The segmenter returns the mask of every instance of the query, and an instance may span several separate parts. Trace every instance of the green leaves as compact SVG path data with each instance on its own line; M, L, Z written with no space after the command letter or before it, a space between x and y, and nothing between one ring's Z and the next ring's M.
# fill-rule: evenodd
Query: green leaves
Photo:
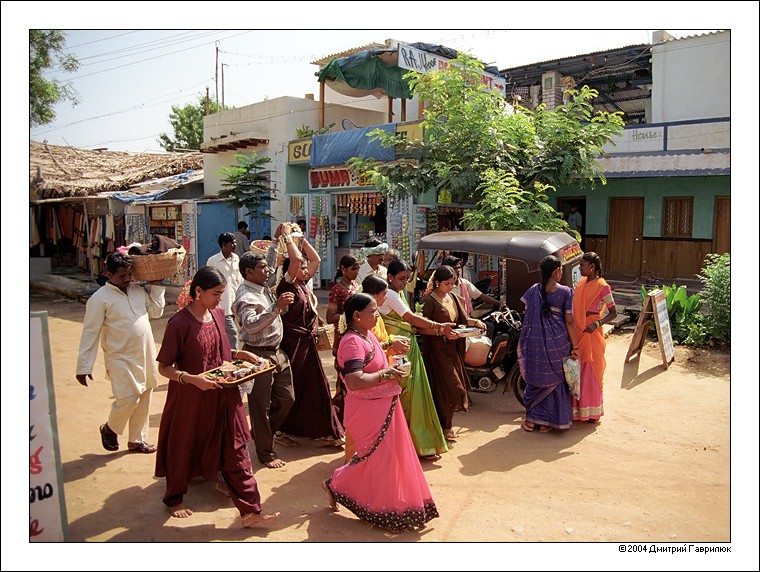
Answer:
M219 196L227 199L234 208L248 208L246 215L265 216L264 211L269 208L271 200L276 200L271 197L270 176L271 171L263 168L272 160L267 157L260 157L254 151L250 156L241 153L235 155L236 165L229 167L222 167L218 172L222 177L222 187L219 192Z
M450 191L454 202L479 201L476 208L465 215L467 227L506 230L568 230L567 224L548 203L548 192L577 179L606 183L597 159L612 136L622 132L623 122L619 114L593 114L592 100L599 94L587 87L571 92L572 97L569 102L553 111L547 111L544 105L533 111L524 108L512 109L496 91L485 89L480 81L483 71L482 63L461 52L446 69L424 74L411 71L407 74L414 95L425 102L422 142L407 142L399 136L378 131L369 133L385 146L395 146L405 159L392 163L380 164L372 160L356 158L349 162L359 173L370 178L381 191L402 196L416 196L427 191L445 189ZM408 165L410 157L418 159L419 165Z
M712 338L724 342L730 342L731 332L731 308L730 253L719 254L708 254L705 260L705 265L702 269L702 274L697 276L704 284L702 292L706 305L705 325Z
M167 151L173 152L179 149L200 149L203 142L203 119L206 114L206 99L204 95L200 95L197 104L188 104L184 106L171 106L172 112L169 116L169 121L174 131L173 138L165 133L159 135L158 143ZM209 101L209 108L211 114L232 108Z
M29 30L29 127L34 127L48 124L54 121L56 116L54 106L58 101L69 100L74 107L81 101L75 89L69 85L61 83L57 80L47 80L42 77L44 71L57 65L62 70L69 72L77 71L79 64L78 60L72 55L64 52L65 44L65 34L59 30Z

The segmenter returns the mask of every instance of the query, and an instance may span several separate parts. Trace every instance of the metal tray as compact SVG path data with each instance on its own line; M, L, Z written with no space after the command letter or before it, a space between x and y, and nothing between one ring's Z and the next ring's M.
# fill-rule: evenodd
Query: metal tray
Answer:
M237 366L237 370L246 368L257 367L256 364L243 360L234 360L231 362L226 362L221 366L212 369L200 374L209 377L224 387L234 387L242 384L274 369L276 365L269 362L259 369L254 370L247 375L231 380L225 379L221 374L224 368L231 366Z
M456 333L461 337L466 337L477 336L485 333L480 329L476 327L463 327L457 328L451 330Z

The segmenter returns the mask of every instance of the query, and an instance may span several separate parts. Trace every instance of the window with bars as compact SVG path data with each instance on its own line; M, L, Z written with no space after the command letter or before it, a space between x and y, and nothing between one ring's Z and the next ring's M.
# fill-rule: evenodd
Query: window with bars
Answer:
M670 197L664 199L663 218L663 237L691 238L692 234L693 204L693 197Z

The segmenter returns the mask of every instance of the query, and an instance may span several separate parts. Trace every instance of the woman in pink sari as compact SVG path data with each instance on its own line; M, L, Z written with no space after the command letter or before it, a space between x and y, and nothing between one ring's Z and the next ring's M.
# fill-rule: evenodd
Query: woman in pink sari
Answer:
M422 527L438 514L414 447L399 399L401 388L398 381L403 374L401 370L388 366L387 357L372 330L378 317L376 300L371 296L363 293L351 295L346 302L345 314L348 327L341 340L338 351L337 360L348 391L345 400L345 425L355 444L355 453L347 464L335 470L332 477L323 483L332 510L337 511L339 502L361 519L395 533L407 532Z
M602 276L602 267L600 257L595 252L587 252L581 257L580 270L582 277L575 290L573 300L573 311L579 344L579 359L581 363L581 383L580 400L572 398L573 420L593 423L600 419L603 414L603 377L606 366L605 351L606 343L603 333L602 325L615 319L617 312L611 289ZM609 311L603 318L601 312L606 307Z

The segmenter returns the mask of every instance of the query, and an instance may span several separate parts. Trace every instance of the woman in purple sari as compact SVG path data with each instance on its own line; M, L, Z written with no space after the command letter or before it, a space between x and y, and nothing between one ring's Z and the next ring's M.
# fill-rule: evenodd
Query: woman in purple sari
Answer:
M563 358L569 355L577 360L578 353L577 336L572 310L573 292L569 287L559 284L563 271L561 263L557 257L550 255L544 258L540 264L542 283L533 285L521 299L526 307L518 347L519 368L526 383L524 398L526 413L522 428L530 433L538 424L540 432L546 432L552 429L568 429L572 423L572 406L570 393L564 377Z
M332 477L322 483L332 510L337 511L339 502L361 519L395 533L405 532L424 527L427 522L437 517L438 513L412 441L399 398L401 388L398 382L404 372L388 365L387 357L375 335L371 331L378 319L377 304L372 296L363 293L351 295L346 302L345 313L348 328L341 339L337 355L337 361L347 389L345 401L345 425L355 444L355 452L347 464L335 470Z

